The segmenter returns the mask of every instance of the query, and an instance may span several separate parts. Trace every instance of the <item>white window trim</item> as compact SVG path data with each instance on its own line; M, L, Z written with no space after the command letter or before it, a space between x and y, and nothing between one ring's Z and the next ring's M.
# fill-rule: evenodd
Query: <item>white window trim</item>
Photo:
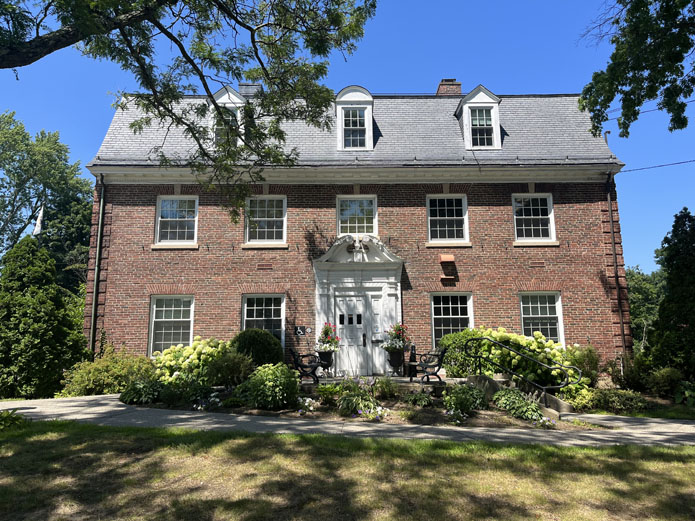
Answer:
M286 326L285 317L285 294L277 293L255 293L251 294L242 294L242 300L241 329L242 331L246 329L246 321L247 299L250 298L274 298L281 297L281 343L284 351L285 345L285 330Z
M553 243L557 242L554 218L554 207L552 193L514 193L511 198L512 204L512 211L514 238L515 243L523 244L524 243ZM546 238L537 237L525 238L521 238L517 237L515 208L515 197L538 198L547 198L549 205L549 227L550 237Z
M337 140L338 150L347 152L358 151L368 151L373 150L373 127L372 104L367 104L363 102L354 103L346 102L340 102L337 106L338 132ZM365 147L349 147L347 149L344 145L344 109L363 109L365 112Z
M470 102L465 104L463 116L464 130L464 138L467 150L501 150L501 141L499 115L499 108L497 103L481 102ZM472 132L471 109L490 109L491 113L493 134L493 146L473 146L472 137Z
M357 236L366 235L378 236L378 203L376 195L366 195L338 195L336 198L336 224L337 236L340 237L353 234L340 232L340 201L349 199L354 200L363 200L372 199L374 202L374 211L373 232L368 234L366 233L356 233Z
M277 245L283 245L287 243L287 199L285 195L258 195L246 199L246 208L244 214L244 243L252 245L262 245L266 244ZM250 200L263 200L262 199L283 200L283 235L282 239L262 240L249 240L248 234L249 230L249 217L247 211Z
M522 296L532 296L536 295L541 296L548 295L552 295L556 297L556 308L558 320L558 326L559 340L562 345L566 346L565 340L564 323L563 313L561 292L557 291L535 291L533 292L521 292L518 294L518 298L520 313L521 334L523 335L524 328L523 323L524 316L523 311Z
M161 195L157 197L155 224L155 245L196 245L197 241L199 206L199 199L197 195ZM161 204L162 200L195 200L195 215L194 236L193 240L160 240L159 236L161 216Z
M430 294L430 308L431 330L432 349L436 348L435 340L434 309L434 296L466 296L467 300L467 308L469 312L469 324L468 329L472 329L475 327L473 301L473 296L471 292L434 292Z
M150 296L150 313L149 328L148 351L148 356L153 357L154 322L155 320L155 301L159 298L191 298L190 319L190 336L187 345L192 345L194 334L195 301L195 297L192 295L176 295L159 294Z
M430 195L427 195L426 201L427 219L427 231L428 243L434 244L441 243L453 243L468 244L470 243L468 209L467 198L467 194L434 194ZM431 199L447 199L445 198L458 199L463 199L464 221L464 239L459 239L455 238L451 239L447 238L441 239L443 238L433 239L431 236L431 229L430 225L431 221L430 210L430 203Z

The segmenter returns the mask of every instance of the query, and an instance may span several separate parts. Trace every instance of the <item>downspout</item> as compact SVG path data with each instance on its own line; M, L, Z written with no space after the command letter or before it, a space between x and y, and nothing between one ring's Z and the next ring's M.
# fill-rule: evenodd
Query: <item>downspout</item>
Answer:
M616 245L615 239L614 220L612 205L611 191L614 181L614 173L609 173L606 185L607 191L607 197L611 235L611 242L613 263L615 284L616 284L617 300L621 333L621 340L623 352L623 361L627 353L627 349L625 333L625 327L623 315L623 311L622 298L620 289Z
M105 205L105 187L103 174L100 174L100 182L101 186L100 195L99 216L98 220L97 239L95 261L95 271L93 287L93 292L89 341L89 345L93 354L95 353L96 329L99 287L101 252L102 246L103 224Z

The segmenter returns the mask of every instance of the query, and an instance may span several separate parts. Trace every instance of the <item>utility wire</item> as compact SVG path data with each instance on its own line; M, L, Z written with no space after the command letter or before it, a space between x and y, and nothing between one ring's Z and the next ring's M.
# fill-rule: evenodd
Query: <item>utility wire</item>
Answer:
M664 109L657 108L653 108L655 109L644 110L639 112L639 114L642 114L656 111L663 110ZM607 113L611 113L616 112L622 110L621 108L618 108L607 111ZM690 100L683 102L687 104L695 102L695 98ZM610 121L620 119L617 117L613 118L610 118L606 121Z
M689 160L671 163L651 166L631 169L623 170L620 172L630 172L646 170L666 167L684 164L691 163L695 163L695 159L691 159L693 160Z

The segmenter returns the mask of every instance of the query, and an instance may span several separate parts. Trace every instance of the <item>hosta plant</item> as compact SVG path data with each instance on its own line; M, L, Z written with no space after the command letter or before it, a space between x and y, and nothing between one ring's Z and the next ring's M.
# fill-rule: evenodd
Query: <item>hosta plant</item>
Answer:
M518 389L502 389L493 395L493 400L496 406L506 411L512 416L520 419L539 422L543 417L539 405L531 400Z

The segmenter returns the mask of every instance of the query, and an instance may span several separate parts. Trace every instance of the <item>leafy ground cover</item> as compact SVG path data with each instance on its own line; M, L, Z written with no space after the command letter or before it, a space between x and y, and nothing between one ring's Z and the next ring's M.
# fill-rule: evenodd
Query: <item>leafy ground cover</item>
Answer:
M162 429L112 428L66 422L35 422L0 434L0 518L17 520L40 519L49 521L94 519L127 520L329 520L485 519L511 521L525 519L564 520L623 520L648 519L691 520L695 515L695 447L657 448L631 446L580 449L545 446L510 446L454 442L347 438L326 436L254 435Z
M650 401L651 406L647 409L643 411L628 411L622 414L626 416L637 417L672 419L695 420L695 408L680 404L653 404L652 406ZM594 410L590 413L599 414L614 414L610 412L601 410Z

